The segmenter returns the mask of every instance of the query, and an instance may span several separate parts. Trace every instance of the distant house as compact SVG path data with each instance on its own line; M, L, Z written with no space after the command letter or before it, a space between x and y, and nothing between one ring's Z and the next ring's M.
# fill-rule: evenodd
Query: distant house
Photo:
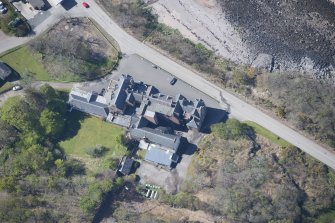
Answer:
M127 156L124 156L121 161L120 166L121 167L117 170L124 175L129 175L131 172L133 167L134 161L134 160Z
M1 62L0 63L0 81L4 81L11 75L12 71L5 63Z
M69 95L69 98L68 103L71 107L71 109L75 109L92 115L104 118L107 118L109 111L108 107L106 103L106 99L102 96L101 96L96 92L85 92L78 89L72 89Z
M42 0L27 0L27 2L29 2L32 7L36 10L41 10L45 9L46 5L44 1Z

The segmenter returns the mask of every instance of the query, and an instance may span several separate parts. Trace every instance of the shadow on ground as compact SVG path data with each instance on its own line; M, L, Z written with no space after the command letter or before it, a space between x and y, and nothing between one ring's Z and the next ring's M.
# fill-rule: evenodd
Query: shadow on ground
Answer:
M172 169L175 169L181 162L183 158L183 155L187 155L189 156L193 155L196 151L197 149L197 145L190 143L186 138L182 137L181 139L180 148L177 154L179 155L179 159L177 163L173 163L171 166Z
M215 108L207 107L207 112L206 117L204 121L203 126L201 130L202 133L210 133L211 131L210 129L211 125L221 122L225 122L228 118L228 112L224 110Z
M126 182L124 186L120 187L119 189L113 190L107 194L107 195L103 201L97 212L94 217L92 223L97 223L101 222L104 218L108 218L111 217L116 208L113 204L116 202L129 202L133 201L138 202L144 202L145 198L140 194L137 192L134 184L130 182Z
M71 8L75 7L78 3L74 0L65 0L67 1L63 1L61 4L65 10L69 11Z
M85 113L74 110L71 110L73 111L67 113L67 117L65 129L67 130L63 132L65 133L64 134L61 138L60 141L63 141L72 138L77 135L78 131L79 131L81 126L80 122L89 116L85 114Z

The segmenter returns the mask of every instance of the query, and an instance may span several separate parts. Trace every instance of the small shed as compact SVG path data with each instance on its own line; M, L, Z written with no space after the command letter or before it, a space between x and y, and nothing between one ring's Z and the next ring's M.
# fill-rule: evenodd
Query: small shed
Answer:
M11 75L12 71L6 64L0 61L0 81L4 81Z
M131 158L127 156L124 156L121 161L120 168L117 170L124 175L129 175L131 173L133 166L134 160Z

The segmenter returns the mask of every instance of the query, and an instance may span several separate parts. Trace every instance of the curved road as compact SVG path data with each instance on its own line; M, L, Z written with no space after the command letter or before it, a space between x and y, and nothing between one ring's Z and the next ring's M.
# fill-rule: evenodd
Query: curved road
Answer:
M173 74L178 78L184 81L208 95L221 101L221 95L230 106L231 115L241 120L248 120L253 121L264 127L312 156L335 170L335 154L331 152L294 130L286 126L279 121L267 115L261 111L213 84L209 82L200 76L161 54L157 51L144 44L128 34L115 23L95 2L91 1L89 2L90 8L86 9L81 6L82 0L78 0L78 5L66 13L68 16L77 17L87 16L93 19L110 35L117 41L123 53L131 54L135 53L150 61L165 70ZM54 15L55 18L60 18L61 12L59 8L58 16ZM53 23L58 22L54 19Z

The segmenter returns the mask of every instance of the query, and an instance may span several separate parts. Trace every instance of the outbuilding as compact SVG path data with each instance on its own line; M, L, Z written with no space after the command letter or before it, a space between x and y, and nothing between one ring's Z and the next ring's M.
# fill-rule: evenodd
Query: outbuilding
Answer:
M131 173L133 166L134 160L131 158L127 156L124 156L121 161L120 166L121 167L117 170L124 175L129 175Z

